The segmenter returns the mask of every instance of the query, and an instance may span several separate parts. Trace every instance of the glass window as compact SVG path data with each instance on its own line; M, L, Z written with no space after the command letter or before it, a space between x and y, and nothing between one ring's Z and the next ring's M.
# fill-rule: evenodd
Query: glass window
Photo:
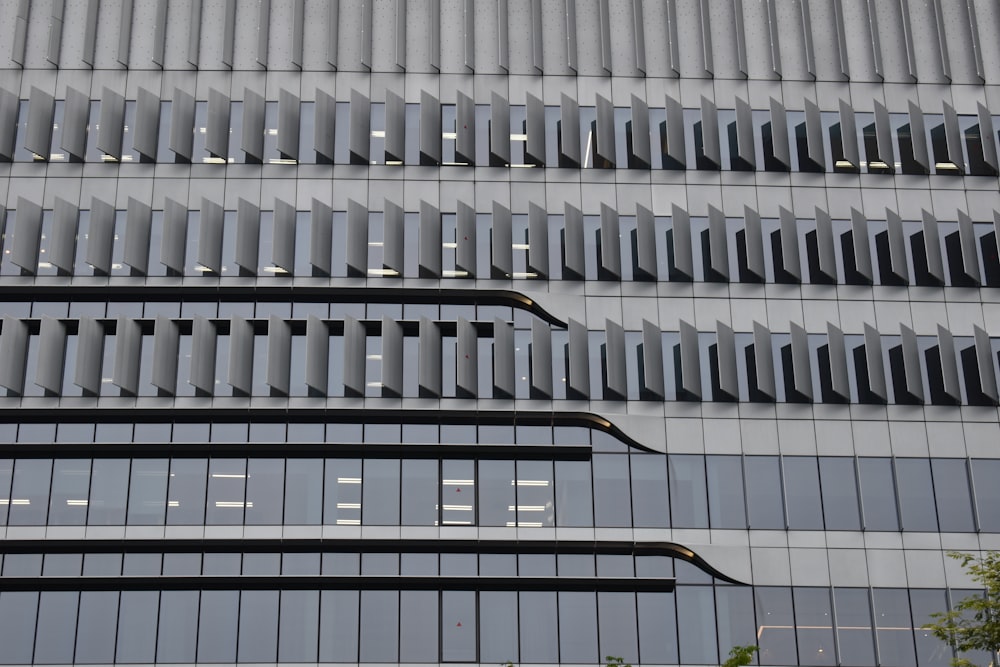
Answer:
M80 593L79 612L79 624L77 629L75 662L78 664L111 663L115 660L115 646L118 614L119 610L119 591L84 591Z
M399 591L365 590L361 592L360 621L360 662L398 662Z
M754 621L754 605L753 590L745 587L718 585L715 590L716 595L717 619L720 657L726 657L733 646L744 645L756 645L758 640L757 633L757 627Z
M0 644L3 648L0 660L3 664L29 664L32 660L32 647L35 634L35 626L39 592L3 591L0 595Z
M479 464L479 525L486 526L515 526L515 482L514 461L480 460Z
M751 456L744 458L744 465L749 525L752 529L785 529L785 522L782 505L781 484L778 456Z
M210 459L209 464L209 471L205 524L237 525L243 524L244 520L247 463L246 459Z
M696 455L670 455L668 459L670 506L672 517L672 526L676 528L708 528L708 513L704 462L705 457Z
M279 591L265 590L261 591L245 590L240 592L239 615L239 640L237 658L238 662L275 662L277 658Z
M443 591L441 595L442 605L442 647L441 660L448 662L475 662L477 658L476 613L476 593L472 591ZM428 623L427 635L433 638L436 634L436 618L431 618ZM433 640L425 639L428 644L433 644ZM429 605L426 609L433 610L433 606ZM430 660L436 660L436 656Z
M715 628L715 612L712 586L678 586L675 592L676 605L679 611L677 615L680 658L681 664L696 664L705 665L717 662L718 657Z
M649 527L664 528L669 527L669 507L666 456L651 454L633 454L630 458L632 497L632 511L633 525L637 527Z
M249 525L281 525L283 508L282 503L284 493L285 473L285 459L256 459L250 458L247 463L246 517L245 522Z
M875 664L874 639L872 633L872 618L868 590L859 588L839 588L834 590L837 632L840 655L840 664L854 666Z
M706 462L710 519L712 528L721 529L746 529L746 515L741 456L706 456Z
M1000 532L1000 486L996 482L1000 477L1000 460L976 459L971 465L980 530L991 532Z
M439 662L438 639L438 591L422 591L400 591L399 640L400 662ZM443 614L443 622L442 631L445 647L449 647L449 641L456 638L448 635L472 636L473 650L471 657L466 654L449 659L453 661L471 662L475 660L475 619L474 610L471 618L455 618L455 614L449 613L446 599ZM441 594L446 598L450 592L446 591Z
M899 529L893 472L890 458L859 458L858 465L865 530L895 531Z
M947 607L947 598L944 590L915 590L910 590L910 598L918 661L922 667L947 667L953 657L953 653L950 647L933 635L931 631L922 629L923 625L934 621L930 614L946 611Z
M133 459L132 464L127 515L126 520L129 525L163 525L165 519L167 487L169 476L169 459Z
M794 588L794 595L796 635L798 641L799 663L813 665L837 665L833 629L833 617L831 607L830 592L829 588Z
M53 461L46 459L18 459L15 466L11 494L9 501L9 512L8 521L9 525L45 525L47 510L49 503L49 487Z
M676 664L678 660L676 615L673 594L640 592L636 594L640 657L640 662L646 664Z
M514 591L482 591L479 596L479 612L480 654L479 659L481 663L496 663L505 664L509 661L516 663L520 661L518 649L519 640L518 623L518 593Z
M93 463L88 518L88 525L124 525L127 505L130 459L95 459Z
M403 459L402 464L401 497L402 517L402 525L410 525L431 526L438 525L438 470L439 462L435 460L413 459Z
M598 592L598 625L601 654L620 657L630 664L638 662L636 603L635 592L605 592Z
M167 524L172 525L196 525L204 523L206 502L207 461L202 459L175 459L171 461L167 508Z
M557 643L552 640L557 636L557 600L555 592L530 591L521 591L519 597L520 662L531 662L554 663L559 661ZM501 658L501 660L508 660L511 658Z
M39 576L42 571L42 554L27 554L9 553L4 556L2 574L5 576Z
M474 525L476 516L475 469L475 461L467 461L445 460L442 464L441 497L441 525Z
M287 459L285 467L284 523L290 525L313 525L320 524L322 520L323 494L323 468L321 459Z
M326 590L321 592L319 661L324 662L356 662L358 658L359 591Z
M888 667L902 667L916 664L910 608L906 589L873 589L873 597L879 659L879 664Z
M933 459L931 463L934 482L934 493L941 532L970 532L975 530L972 513L971 500L966 459Z
M562 591L558 593L559 615L559 639L560 661L564 663L590 663L599 662L597 612L597 598L593 591Z
M44 555L42 572L44 576L80 576L82 565L82 554L62 554L50 553Z
M8 509L10 504L10 494L14 463L13 459L0 459L0 525L5 525L7 522ZM10 425L4 425L6 430L12 430Z
M367 525L399 525L400 519L400 459L368 459L363 462L364 480L362 491L363 523Z
M317 661L319 622L319 591L282 590L280 594L280 623L278 637L278 661L304 663Z
M755 602L759 631L759 659L762 664L773 665L790 665L797 664L796 649L795 622L793 612L791 589L783 587L760 587L755 589Z
M809 529L822 530L824 526L817 461L816 457L784 457L782 461L789 529Z
M858 494L855 474L854 459L847 457L820 457L819 461L820 477L825 525L827 530L857 530L861 529Z
M198 662L235 662L237 658L237 644L240 591L221 591L207 590L201 592L201 605L199 618L198 643Z
M591 478L591 463L587 461L555 461L556 525L563 527L585 527L594 526Z
M91 459L59 459L53 463L52 484L48 521L49 525L84 525L86 520L91 479Z
M516 466L517 475L516 480L516 519L518 527L538 527L554 525L555 513L553 502L553 472L552 463L548 461L517 461Z
M326 464L324 507L324 523L328 525L361 525L362 478L361 460L356 459L327 459Z
M933 488L929 459L904 459L896 459L896 475L900 505L900 513L903 530L926 531L936 531L938 527L933 496L927 491Z
M35 642L34 662L38 664L68 664L73 662L79 596L79 592L43 591L40 595Z

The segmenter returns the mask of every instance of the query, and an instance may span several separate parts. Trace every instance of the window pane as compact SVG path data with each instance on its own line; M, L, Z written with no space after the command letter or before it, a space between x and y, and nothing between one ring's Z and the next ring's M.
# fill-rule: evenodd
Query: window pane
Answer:
M160 611L158 623L157 646L157 662L195 662L198 631L199 591L162 591L160 595Z
M277 656L279 591L251 591L245 590L240 592L239 615L239 642L237 658L239 662L274 662Z
M593 526L593 507L591 477L591 463L587 461L555 461L556 525L562 527L588 527Z
M160 593L156 591L122 591L118 613L118 626L116 660L120 663L149 663L155 661L155 655L157 628L157 615Z
M638 592L637 598L640 662L647 664L673 664L678 662L677 634L674 595L663 593L650 593Z
M937 638L928 630L921 629L923 625L934 621L930 614L946 611L947 607L947 600L944 590L910 590L910 599L912 611L912 620L915 633L918 664L922 667L948 667L953 656L952 650L943 642Z
M446 662L475 662L477 641L476 630L476 593L472 591L443 591L441 595L442 603L441 627L442 641L442 650L441 659ZM432 638L436 636L436 617L428 620L426 643L436 645ZM433 610L434 606L427 606L428 612ZM437 659L435 650L435 656L432 661Z
M677 528L708 528L708 514L704 465L704 457L692 455L671 455L668 459L670 502L672 517L672 527Z
M361 461L356 459L328 459L326 463L324 506L324 525L360 525L362 492Z
M93 463L88 518L88 525L125 525L130 465L129 459L95 459Z
M710 520L712 529L746 529L746 516L741 456L706 456Z
M518 650L519 637L518 632L518 594L513 591L482 591L479 596L480 663L501 663L505 665L507 661L520 662Z
M246 481L246 469L247 461L243 459L211 459L209 463L209 472L205 524L238 525L244 523L244 513Z
M73 657L76 631L79 592L42 591L39 603L35 642L34 663L39 664L67 664L73 662Z
M281 525L283 509L282 505L285 477L285 459L248 459L247 466L245 523L249 525Z
M903 530L928 531L936 531L938 528L933 496L927 491L933 488L930 470L930 461L925 459L896 459L896 474Z
M633 454L631 458L631 467L632 505L633 525L637 527L651 527L664 528L669 527L669 508L666 459L663 455Z
M398 525L400 516L400 460L368 459L363 462L364 480L362 490L363 524L368 525Z
M51 498L48 521L49 525L82 525L86 523L88 499L90 493L91 463L90 459L76 460L59 459L53 465Z
M484 526L515 526L515 514L512 510L515 505L515 487L512 482L515 478L513 461L480 460L479 465L479 525Z
M560 661L564 663L590 663L599 662L597 623L597 600L594 592L564 592L558 592Z
M864 530L899 531L892 467L890 459L880 458L859 458L858 464L864 520Z
M975 459L972 464L972 471L980 529L989 532L1000 532L1000 486L996 482L1000 477L1000 460Z
M834 593L840 660L841 665L855 666L875 664L874 639L872 633L872 620L868 589L837 588Z
M830 590L826 588L794 588L794 595L796 630L800 663L814 665L833 665L837 664L834 646L833 621L830 599Z
M316 525L321 523L323 502L323 467L321 459L289 459L286 463L285 473L286 479L284 505L284 523L290 525Z
M821 530L824 528L817 462L815 457L785 457L783 461L784 475L783 479L785 488L789 529Z
M0 653L0 664L28 664L32 662L33 645L39 592L2 591L0 595L0 645L3 649Z
M825 524L827 530L857 530L861 529L854 459L847 457L820 457L819 462Z
M365 662L398 662L399 591L366 590L361 592L360 635L360 661Z
M599 634L601 654L620 657L630 664L638 662L637 629L635 594L631 592L598 592L598 603Z
M521 651L520 662L534 662L553 663L558 662L558 646L552 639L557 636L557 615L556 592L519 592L519 622Z
M115 643L118 615L119 593L115 591L84 591L80 594L79 621L77 634L75 662L83 664L103 663L108 664L115 660Z
M785 529L785 522L783 512L781 490L781 482L777 456L753 456L744 458L745 482L746 486L749 526L754 529Z
M438 642L438 591L400 591L399 638L400 662L439 662ZM472 634L474 647L475 627L474 613L472 619L450 620L446 610L443 630L445 637L445 646L448 646L448 632L468 630L463 634ZM475 655L473 648L472 657L453 658L457 661L474 661ZM456 623L461 625L453 628Z
M321 596L320 625L320 649L319 661L324 662L357 662L358 655L359 591L322 591Z
M758 640L757 633L757 627L754 621L754 605L753 590L747 587L743 587L719 585L715 588L716 598L720 656L726 657L733 646L744 645L756 645Z
M45 525L47 510L49 503L49 489L52 461L44 459L17 459L14 471L13 483L9 503L8 525Z
M931 461L934 483L934 492L941 532L969 532L974 531L967 467L965 459L934 459Z
M278 662L316 662L318 653L319 611L319 591L283 590L280 595L280 623L278 637Z
M175 459L171 461L167 508L167 523L171 525L195 525L204 523L207 473L207 461L196 459Z
M782 587L761 587L755 589L755 600L759 629L760 663L770 665L797 665L795 629L791 593L790 589Z
M552 463L548 461L517 461L516 466L516 492L517 504L516 519L518 527L538 527L554 525L555 511L553 504L553 494Z
M449 461L442 461L441 499L442 503L441 512L441 525L474 525L476 515L476 498L475 461Z
M911 617L907 591L902 589L874 589L873 594L878 648L879 652L879 664L891 667L898 667L915 664L914 639L911 627Z
M438 524L438 460L404 459L402 463L402 481L401 485L402 505L402 525L434 526Z
M5 500L8 502L0 502L0 525L5 525L7 522L10 494L14 463L13 459L0 459L0 500Z
M712 586L678 586L675 594L677 606L678 634L680 642L680 660L682 664L697 664L704 665L715 663L718 657L715 628L715 613Z
M135 459L132 463L127 518L128 525L163 525L165 519L169 461L165 459Z
M239 591L206 591L201 592L201 606L199 620L198 643L198 662L235 662L237 655L237 644L239 601Z

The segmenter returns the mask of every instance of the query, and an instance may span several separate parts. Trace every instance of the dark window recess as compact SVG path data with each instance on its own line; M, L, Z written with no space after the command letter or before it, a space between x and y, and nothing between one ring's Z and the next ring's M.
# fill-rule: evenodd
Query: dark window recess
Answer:
M703 122L699 121L694 124L693 130L694 132L694 144L696 160L696 168L699 170L720 170L721 167L704 154Z
M988 286L1000 286L1000 254L998 250L997 240L995 232L990 232L980 238L980 247L984 265L984 284Z
M805 123L801 123L795 126L795 149L797 152L800 171L810 173L823 173L825 170L825 166L812 160L809 154L809 149Z
M893 273L889 245L888 231L884 231L875 234L875 241L880 281L882 285L891 286L906 286L908 282L900 278Z
M897 131L897 137L899 145L899 155L902 173L909 174L925 175L929 173L927 169L914 160L913 143L910 124L903 124Z
M969 346L959 352L966 390L969 405L978 406L992 406L996 405L993 399L986 395L983 389L979 372L977 355L975 346Z
M869 173L882 174L892 174L894 171L893 165L885 162L879 153L875 124L873 123L863 127L862 134L865 156Z
M889 356L891 380L896 404L916 405L921 404L919 398L911 394L907 391L902 348L901 344L889 349L888 356Z
M706 229L700 233L701 243L701 259L704 270L705 282L729 282L728 278L717 271L711 265L711 247L710 232Z
M823 284L830 285L837 284L836 277L829 277L825 275L820 271L819 260L819 253L817 235L817 231L811 231L806 233L805 240L807 260L809 269L810 282L814 284Z
M910 236L910 242L913 261L915 284L919 286L943 286L943 283L937 278L930 274L929 269L926 247L924 241L924 233L919 231Z
M668 257L668 276L670 281L692 282L693 277L686 275L676 268L675 257L674 234L673 229L666 231L666 241Z
M855 376L857 381L858 399L860 403L871 404L884 404L887 402L872 392L871 389L865 346L863 344L853 349L852 353L855 367Z
M836 123L830 127L829 134L831 149L831 155L833 162L833 169L835 173L860 173L859 165L854 165L846 159L844 148L844 139L840 124Z
M668 153L669 148L667 136L667 130L666 121L659 124L660 146L663 168L669 170L686 170L686 165L670 156Z
M757 384L757 364L754 345L748 345L744 351L746 361L748 382L749 394L750 401L755 402L771 402L774 400L764 393Z
M790 167L784 164L777 159L774 154L772 124L768 122L763 124L761 131L764 160L764 167L765 171L777 171L786 172L790 171Z
M739 281L743 283L765 283L764 276L756 276L748 267L748 259L746 241L746 230L739 230L736 234L736 246Z
M945 246L945 252L948 260L950 283L952 286L963 287L976 287L977 283L964 272L965 265L958 231L946 236L944 240Z
M792 360L792 350L791 345L785 345L781 347L781 357L782 373L787 403L808 403L812 401L809 398L795 389L794 376L794 370Z
M708 354L710 371L712 394L712 400L726 402L737 402L740 398L723 391L721 387L718 348L718 344L711 344L708 349Z
M734 171L754 171L755 167L739 156L739 152L737 132L737 124L734 122L728 124L727 131L729 145L730 161L730 169Z
M841 247L844 267L844 280L846 284L855 285L871 285L872 281L858 271L857 264L857 259L854 250L853 230L849 230L840 236Z
M965 131L965 140L969 162L969 171L971 175L992 176L997 176L998 174L996 169L986 163L983 150L983 139L980 127L977 123Z
M925 351L925 359L930 391L930 403L938 405L960 405L960 401L948 395L945 391L941 352L939 346L934 345Z
M775 283L792 284L796 284L801 282L784 269L783 251L780 231L776 230L770 234L770 239L774 268Z
M817 350L817 356L819 368L819 374L822 402L827 403L849 403L849 400L842 397L834 393L832 383L832 373L830 362L829 345L822 345Z

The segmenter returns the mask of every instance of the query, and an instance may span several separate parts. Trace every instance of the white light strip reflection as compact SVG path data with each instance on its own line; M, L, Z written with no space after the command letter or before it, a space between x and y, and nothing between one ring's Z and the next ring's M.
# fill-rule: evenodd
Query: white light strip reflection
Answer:
M337 484L361 484L363 480L359 477L337 477Z
M506 523L506 527L542 527L543 524L540 522L523 522L525 521L518 522L508 521Z
M442 485L458 485L475 486L475 479L442 479Z
M213 504L218 508L253 508L253 502L249 501L244 503L240 501L217 501Z
M473 509L472 505L442 505L442 509L445 511L472 511Z
M512 505L508 507L508 511L512 511L527 512L525 511L538 512L545 511L546 507L544 505L540 506L532 505L518 505L516 506Z
M247 475L243 474L238 474L218 473L211 474L211 478L226 479L245 479Z
M88 506L89 502L85 499L66 499L66 506Z
M339 502L335 504L337 509L348 509L361 510L361 503L343 502Z
M0 499L0 505L30 505L30 499Z
M547 487L551 484L548 480L512 480L511 485L522 486Z
M337 525L360 525L360 519L337 519L336 522Z

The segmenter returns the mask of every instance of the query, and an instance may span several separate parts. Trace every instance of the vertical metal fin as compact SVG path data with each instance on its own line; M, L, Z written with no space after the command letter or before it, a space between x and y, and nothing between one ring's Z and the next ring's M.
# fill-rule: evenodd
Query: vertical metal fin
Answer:
M835 247L835 241L831 216L825 211L816 206L815 211L817 248L819 271L826 279L832 282L837 282L837 271Z
M138 321L124 316L119 316L116 324L115 353L112 376L112 383L121 389L124 394L135 397L139 392L139 377L142 337L141 325Z
M549 273L549 257L548 216L546 210L534 202L530 202L528 214L528 249L527 270L536 274L539 278L548 279Z
M814 81L817 78L814 42L812 32L812 24L809 5L810 0L800 0L804 52L806 68L807 72Z
M386 162L404 162L406 137L405 101L402 97L387 89L385 107L385 139L384 143L385 157Z
M947 161L957 174L965 175L965 164L962 133L956 111L949 103L943 102L943 124L945 132L946 143ZM938 165L934 166L939 169Z
M362 397L365 393L366 355L366 329L361 322L350 316L345 316L343 324L344 334L344 364L343 379L345 396Z
M457 90L456 119L455 157L457 162L464 162L472 165L476 165L476 135L475 122L476 112L474 99Z
M566 28L567 37L566 52L567 66L572 72L577 73L579 65L578 58L576 19L576 0L565 0L565 6Z
M876 5L876 0L866 0L864 6L866 10L870 33L870 41L875 73L879 80L884 80L884 69L883 65L880 41L880 34L877 20Z
M366 165L370 163L370 123L371 119L369 98L355 89L352 89L350 104L349 150L352 163L362 164Z
M305 383L311 391L323 396L328 395L329 375L329 343L330 333L326 323L314 315L308 315L306 323Z
M982 50L982 46L975 6L975 0L966 0L965 5L970 31L970 42L975 68L976 75L979 83L985 83L985 73Z
M195 315L192 325L192 347L189 383L197 389L210 396L215 394L215 377L217 346L217 331L214 323L200 315Z
M176 394L179 356L179 342L180 338L178 324L164 315L160 314L156 317L153 340L153 356L150 383L164 393L171 396Z
M708 75L714 77L714 71L713 50L711 32L710 19L711 13L709 5L709 0L699 0L699 14L702 42L703 69Z
M30 17L30 12L31 4L30 0L19 0L15 23L11 55L11 60L23 68L25 58L27 34Z
M648 106L645 100L634 94L631 97L631 126L630 159L632 163L628 167L648 169L652 163L652 150L650 138L650 130Z
M91 202L89 230L85 261L98 271L104 274L110 274L111 270L114 237L115 211L114 207L103 201L93 197Z
M543 74L543 30L541 4L543 0L532 0L532 65L536 74ZM508 26L509 18L507 0L502 0L502 9L501 18L502 34L501 48L509 57L509 39ZM505 61L509 67L509 58Z
M761 225L761 220L758 212L744 205L744 238L747 260L747 269L760 281L764 281L766 277L763 235Z
M571 166L581 166L580 125L579 107L577 101L563 93L561 97L560 112L561 138L559 150L561 158L567 160Z
M475 72L475 19L474 0L463 0L463 40L464 66L471 72Z
M635 264L632 277L636 280L643 280L656 281L658 275L657 266L655 219L652 211L640 205L636 205L636 221Z
M383 316L381 322L382 364L382 397L402 398L403 390L403 328L398 322L387 316Z
M419 147L421 164L430 165L440 165L442 157L442 129L441 106L438 99L425 90L421 92L419 131Z
M65 0L53 0L52 5L47 48L46 55L46 60L58 68L60 64L60 58L61 44L64 21L64 16Z
M743 0L732 0L734 19L733 27L735 35L735 45L738 71L742 74L743 78L747 78L749 71L747 57L746 40L745 21Z
M340 0L328 0L327 5L327 43L326 56L327 62L334 71L338 69L339 24L339 8Z
M847 351L843 331L828 321L827 328L827 334L831 389L838 398L845 402L850 402L851 396L850 389Z
M730 280L728 241L726 218L723 212L710 205L708 205L710 257L710 269L726 281Z
M16 94L4 88L0 88L0 161L8 162L13 161L16 145L16 139L20 101Z
M122 0L121 5L119 32L119 37L116 60L122 65L127 68L129 67L133 11L133 0Z
M702 95L701 100L701 118L703 149L704 156L715 165L716 169L721 168L721 149L719 132L718 113L715 103Z
M373 40L372 36L373 24L373 8L374 0L361 0L360 12L361 34L361 64L364 69L371 71L373 54L372 47Z
M104 348L104 340L105 334L103 325L95 319L86 316L80 318L78 328L77 358L74 379L74 383L81 388L86 396L96 396L100 395Z
M770 55L772 70L778 78L782 78L782 68L779 37L781 28L777 13L776 0L765 0L768 22Z
M985 330L974 324L973 326L977 365L982 393L995 404L1000 402L1000 394L998 394L997 378L993 360L992 346L989 335Z
M428 34L430 66L436 71L440 71L440 27L441 19L440 0L429 0L428 7L428 19L429 29Z
M866 323L864 327L864 341L865 359L867 368L869 389L871 393L885 403L888 397L883 352L880 335L876 329Z
M780 220L780 234L782 253L782 269L798 282L802 281L801 263L798 240L797 222L795 214L781 206L779 210Z
M678 394L687 394L688 398L701 401L702 397L701 370L700 365L699 335L695 327L683 320L679 320L680 344L680 382L678 388Z
M314 126L315 124L314 149L318 156L325 159L332 164L335 158L334 150L335 144L336 102L334 98L324 91L317 89L316 94Z
M74 88L67 87L64 108L62 139L60 148L64 150L77 162L83 162L86 158L87 134L90 112L90 102L89 95Z
M422 200L420 208L419 226L418 263L418 275L425 278L440 278L442 274L442 232L441 215L438 208Z
M157 0L151 59L153 63L157 65L162 69L164 65L166 40L167 22L167 14L168 0Z
M683 109L679 102L666 95L666 114L667 156L676 164L670 168L685 169L686 161L685 135L683 114Z
M128 203L124 244L124 263L131 267L134 273L145 275L148 271L152 225L152 210L150 206L141 202L135 198L129 197Z
M808 337L805 329L794 323L790 323L790 329L793 390L811 402L813 398L812 375L809 353Z
M920 166L924 168L925 173L930 173L931 164L928 149L925 127L925 123L923 113L919 106L910 101L908 107L908 112L913 158Z
M494 397L511 399L515 397L514 325L495 316L493 324L493 385Z
M944 393L956 403L961 403L962 397L956 351L954 339L949 330L938 324L937 329L938 347L943 383Z
M117 160L121 160L124 126L125 100L123 96L104 86L102 94L97 145L96 147Z
M205 141L206 150L215 158L227 160L229 151L230 125L230 98L215 88L210 88L207 113L207 123Z
M264 159L265 104L263 96L247 88L244 91L243 114L243 126L241 140L241 147L248 157L252 158L259 163ZM317 142L319 141L322 131L317 118ZM331 123L330 131L332 144L333 127ZM318 110L320 102L316 102Z
M586 280L586 270L583 217L582 211L566 202L564 208L564 257L563 278L570 280Z
M137 94L135 129L133 136L133 147L146 161L156 162L159 137L159 133L161 102L158 96L140 86Z
M260 264L260 211L259 207L240 197L237 205L235 263L244 271L251 275L258 275L258 268Z
M566 384L567 398L584 400L590 398L589 347L589 336L586 326L572 319L568 319L568 362Z
M49 159L52 140L55 103L54 97L48 93L36 87L32 87L29 99L28 112L28 121L25 133L24 148L45 160Z
M988 108L981 103L977 101L977 112L984 160L995 172L1000 170L1000 160L998 160L998 155L995 132L991 114Z
M924 394L921 373L920 355L918 341L915 332L904 324L901 328L901 344L904 369L906 391L919 402L924 403ZM901 398L897 396L897 402Z
M605 73L609 75L612 74L612 60L611 39L610 16L609 0L598 0L598 13L600 36L600 46L601 66Z
M663 360L662 337L658 326L647 320L643 319L642 326L642 364L640 382L641 397L651 400L663 400L666 394L663 367Z
M843 11L843 7L841 2L832 2L834 13L834 26L836 33L836 38L838 49L840 72L844 80L850 80L849 54L846 36L846 24Z
M304 48L305 6L305 0L294 0L293 4L292 27L291 62L294 67L301 70L303 66Z
M290 324L276 315L271 315L268 320L267 350L266 382L270 387L272 392L286 397L290 392L290 376L292 332Z
M753 114L752 110L747 102L737 97L735 103L737 142L737 157L752 170L756 169ZM772 128L772 139L774 134Z
M894 171L895 155L892 137L890 117L886 107L876 100L874 103L874 112L876 131L876 141L878 150L879 158L886 166L890 171Z
M366 277L368 270L368 244L369 218L367 208L353 200L348 200L346 240L346 260L348 276L357 277Z
M860 156L854 111L852 107L841 98L839 101L839 115L843 155L845 160L852 166L856 168L860 168Z
M313 197L311 210L310 231L309 261L315 271L324 276L329 276L332 272L332 212L330 206Z
M171 123L168 147L178 156L187 161L192 161L195 115L195 97L178 88L175 87L171 110Z
M196 261L199 266L221 275L222 263L222 242L224 226L224 211L222 206L205 198L202 198L199 229L199 237ZM236 234L239 236L239 229Z
M770 114L772 149L773 157L787 169L791 168L790 148L787 127L787 117L785 109L782 104L772 97L770 100Z
M497 21L498 65L504 72L509 73L509 35L508 0L499 0L497 6ZM539 0L532 0L531 7L531 26L532 48L533 66L539 62L535 58L535 44L540 28L535 20L540 17L540 5Z
M277 149L283 159L299 160L300 98L286 89L281 89L279 94L278 113L278 124Z
M680 64L678 22L676 4L676 0L666 0L667 33L668 47L667 49L668 61L669 70L677 76L681 75Z
M552 350L551 331L550 326L537 318L533 318L531 326L530 371L530 390L533 398L552 398L553 394L552 359Z
M396 0L395 7L395 51L394 64L402 71L406 71L406 46L407 34L406 30L407 20L407 4L406 0Z
M912 83L918 80L917 72L916 53L916 47L912 31L908 0L898 0L899 10L901 18L900 24L897 27L901 28L900 32L903 43L906 56L907 72Z
M909 272L906 254L906 238L903 231L902 222L898 214L886 208L887 226L887 235L889 244L891 272L896 278L904 282L909 282Z
M164 204L162 240L160 259L161 264L178 274L184 274L188 227L188 210L186 206L167 197Z
M16 225L10 261L29 275L36 275L38 268L43 212L41 206L22 197L18 197Z
M977 236L971 219L964 211L958 210L958 225L962 259L962 272L966 277L977 285L982 284L977 248Z
M419 392L422 397L438 398L442 396L442 334L438 324L426 317L421 317L419 321L419 335L418 384ZM460 356L457 360L456 372L462 363Z
M383 264L382 268L395 272L398 276L402 277L404 269L405 245L406 241L404 231L404 212L401 207L388 199L384 200L383 226ZM424 245L421 238L420 246Z
M81 60L92 68L95 62L96 42L97 29L99 17L100 5L100 0L87 0L87 8L84 29L84 39Z
M937 40L937 44L943 76L950 82L952 81L951 66L948 50L946 33L943 14L943 9L940 0L931 0L930 5L934 17ZM978 55L977 50L977 36L973 33L971 40L974 58ZM969 1L966 5L970 11L970 17L974 12L973 3ZM970 20L970 28L973 24ZM981 68L976 72L981 71Z
M235 392L248 396L252 394L253 386L253 366L255 337L252 324L242 317L234 315L230 320L230 344L227 382Z
M201 28L203 13L203 0L191 0L188 31L187 62L197 69L200 63L200 48Z
M525 158L526 162L538 165L544 166L546 161L545 109L542 100L527 92L526 97L526 127Z
M492 218L491 241L492 245L491 260L491 278L500 279L510 278L513 271L512 240L512 222L511 211L498 202L493 201Z
M688 212L673 203L672 210L673 270L670 276L671 280L694 281L694 267L690 218Z
M812 100L805 98L804 102L807 145L807 152L809 159L817 167L825 171L826 166L824 140L824 130L821 113L818 107Z
M290 275L295 272L295 254L297 223L297 212L295 206L276 197L274 204L273 235L272 243L273 253L273 264Z
M77 244L79 210L77 206L57 196L54 203L52 230L52 237L49 249L48 261L66 275L71 275L73 271Z
M739 399L739 385L737 371L737 362L735 342L735 336L732 328L720 321L716 321L716 347L718 363L719 388L726 395L722 397L713 397L717 399L726 399L735 401Z
M868 222L864 215L852 206L851 213L851 227L855 266L857 272L866 278L870 285L874 280L873 267L870 248L870 241L868 233Z
M48 394L55 395L61 394L65 369L66 327L60 320L47 316L42 316L40 326L35 384L44 389ZM4 354L3 359L12 359Z
M2 333L0 333L0 385L12 392L19 395L23 393L26 373L29 332L28 326L26 322L10 315L4 315Z
M490 166L496 166L501 167L509 165L511 161L511 148L510 105L508 100L496 92L492 92L491 97L490 124Z
M616 163L615 128L615 110L610 100L600 95L596 95L596 124L597 130L596 135L595 166L608 166L613 168Z
M456 347L457 366L456 371L456 393L459 397L474 398L478 397L478 335L474 325L464 318L458 317L456 323L457 336Z
M601 208L600 233L600 253L599 278L607 280L620 280L622 272L620 230L619 219L617 210L602 203Z
M753 333L753 347L755 370L755 381L758 392L771 401L775 401L777 396L775 378L771 337L770 330L754 320Z
M457 202L456 221L456 270L466 272L468 278L475 278L477 274L477 244L476 213L474 209L463 202Z
M225 13L221 60L224 65L232 70L234 59L235 34L236 18L236 4L237 0L225 0Z
M942 286L945 282L942 248L937 219L934 215L926 210L922 210L922 224L923 238L926 254L928 273L936 279Z

